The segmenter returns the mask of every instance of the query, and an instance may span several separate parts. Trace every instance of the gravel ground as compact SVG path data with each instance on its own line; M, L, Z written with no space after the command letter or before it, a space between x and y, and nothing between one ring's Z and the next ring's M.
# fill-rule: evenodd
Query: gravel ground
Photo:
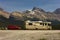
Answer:
M60 30L0 30L0 40L60 40Z

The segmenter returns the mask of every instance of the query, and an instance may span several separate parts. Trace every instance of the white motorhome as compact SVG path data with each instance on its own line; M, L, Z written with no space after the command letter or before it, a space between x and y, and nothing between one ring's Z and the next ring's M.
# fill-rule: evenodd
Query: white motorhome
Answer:
M52 29L51 22L47 22L39 21L28 21L30 20L26 21L26 29Z

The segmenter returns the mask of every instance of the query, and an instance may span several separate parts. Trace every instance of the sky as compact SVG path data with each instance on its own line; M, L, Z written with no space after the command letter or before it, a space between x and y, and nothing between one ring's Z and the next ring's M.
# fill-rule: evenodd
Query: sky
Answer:
M44 9L46 11L51 11L51 12L58 8L60 8L60 0L0 0L0 8L3 8L4 10L9 12L18 11L30 10L34 7L36 7Z

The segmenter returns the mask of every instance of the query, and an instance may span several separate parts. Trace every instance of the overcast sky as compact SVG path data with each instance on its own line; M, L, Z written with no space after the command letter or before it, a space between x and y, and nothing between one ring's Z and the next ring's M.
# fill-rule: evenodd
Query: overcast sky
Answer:
M46 11L53 11L58 8L60 8L60 0L0 0L0 7L4 9L6 11L10 12L15 11L19 11L30 10L34 7L38 7L44 9Z

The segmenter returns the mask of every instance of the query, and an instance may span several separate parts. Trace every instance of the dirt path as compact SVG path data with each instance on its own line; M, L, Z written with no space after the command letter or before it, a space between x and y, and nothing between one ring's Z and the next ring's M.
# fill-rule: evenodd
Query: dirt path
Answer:
M60 40L60 30L0 30L0 40Z

